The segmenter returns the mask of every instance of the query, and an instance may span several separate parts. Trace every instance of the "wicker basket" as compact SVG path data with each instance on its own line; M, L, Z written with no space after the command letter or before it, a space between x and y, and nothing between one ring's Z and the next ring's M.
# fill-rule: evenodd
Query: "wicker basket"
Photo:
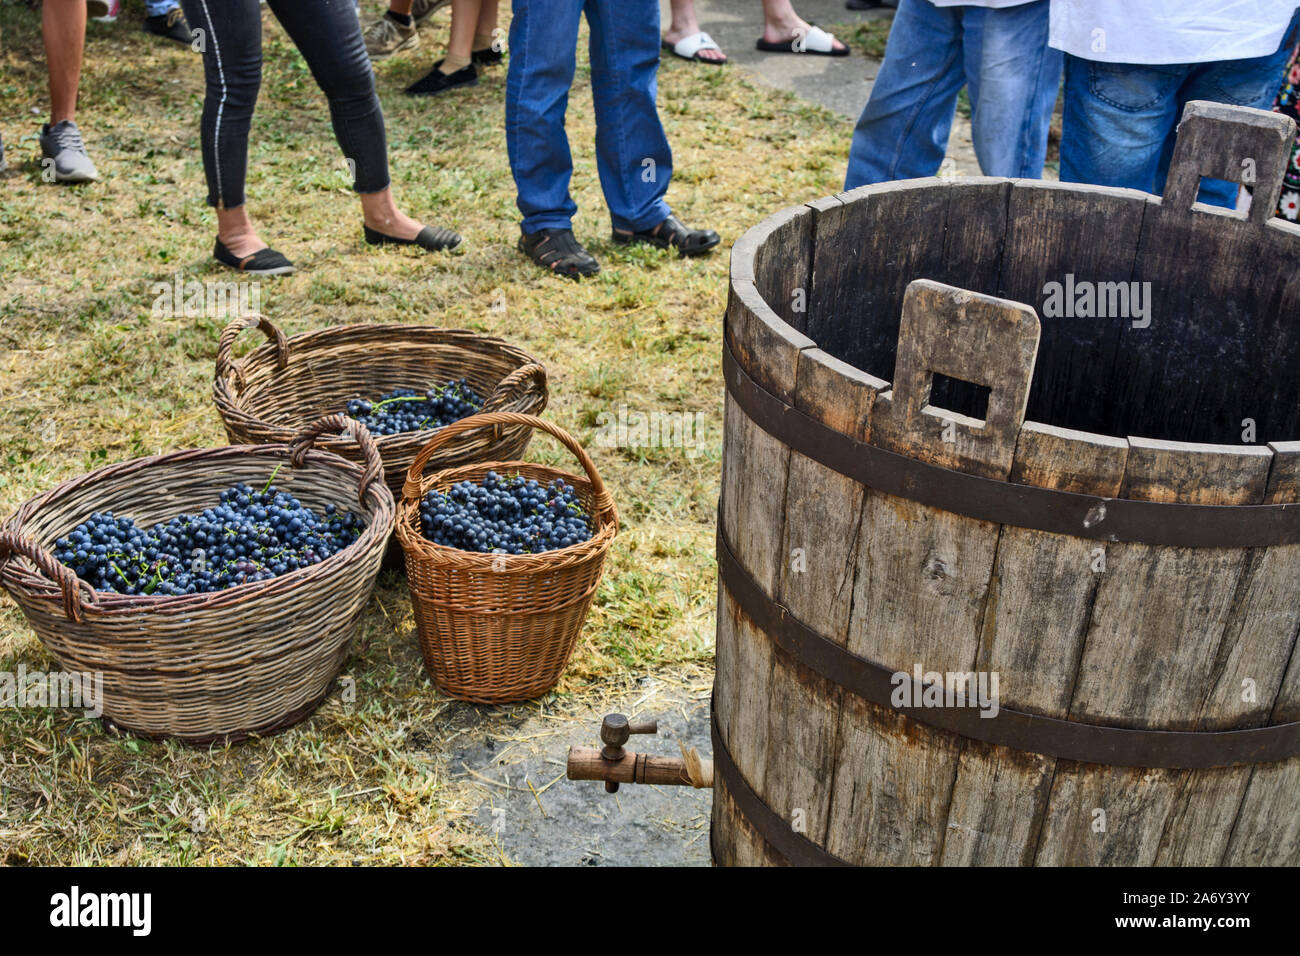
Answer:
M306 424L328 414L340 413L350 399L373 399L396 388L427 388L430 384L464 377L477 392L487 397L482 411L510 411L536 415L548 402L546 370L531 355L503 341L462 330L450 330L418 325L370 324L329 328L287 337L265 316L251 315L232 321L220 334L213 387L214 400L232 444L286 443ZM435 469L480 461L520 458L532 433L525 427L502 427L486 432L433 462ZM436 430L373 436L382 456L389 487L397 498L410 463ZM231 361L232 346L241 330L258 327L269 339L238 362ZM321 447L359 463L362 459L354 442L342 437L323 440Z
M451 696L480 703L502 703L538 697L555 686L576 644L617 528L617 510L590 457L566 431L537 417L511 413L490 413L469 417L440 430L411 464L398 510L397 536L406 554L407 575L426 669L436 685ZM468 552L430 542L421 533L419 502L429 490L445 490L461 480L480 481L490 470L532 478L544 484L559 477L572 485L594 524L592 539L569 547L536 554L509 555ZM578 458L587 477L521 461L483 463L442 470L426 479L423 468L451 440L474 429L501 425L517 425L546 432L560 441Z
M177 452L110 465L64 483L22 505L0 531L0 582L17 602L35 631L65 671L103 673L103 711L107 723L148 738L175 738L198 745L272 733L302 720L320 704L347 657L349 643L372 591L392 525L396 504L385 484L377 447L360 422L332 415L306 428L291 445L234 446ZM235 483L267 481L280 465L275 484L315 510L331 503L364 516L368 523L356 542L322 562L263 581L238 585L221 591L180 596L149 596L96 592L50 554L52 543L96 511L112 510L147 525L217 504L219 493ZM323 432L347 430L366 453L366 468L312 447Z

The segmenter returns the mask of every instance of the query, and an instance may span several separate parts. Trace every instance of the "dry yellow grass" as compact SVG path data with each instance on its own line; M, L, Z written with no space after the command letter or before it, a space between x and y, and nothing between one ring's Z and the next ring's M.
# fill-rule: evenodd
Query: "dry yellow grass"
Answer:
M425 70L447 26L440 13L417 57L382 63L377 76L387 116L396 194L410 212L464 233L465 253L448 257L373 250L361 241L359 208L347 189L324 103L298 54L268 14L264 84L250 152L249 206L267 237L301 267L295 277L262 284L262 308L290 334L343 321L419 321L498 333L544 358L553 376L552 418L590 443L598 414L617 410L701 412L705 422L702 453L690 458L679 449L592 449L625 519L623 531L572 665L554 696L508 710L471 708L439 696L422 673L403 581L383 578L347 671L358 683L354 706L331 698L314 718L274 739L204 752L111 737L92 723L61 711L0 710L0 860L12 863L388 863L501 862L500 854L468 819L468 796L451 777L439 743L467 726L506 726L547 710L563 713L651 672L707 668L712 660L713 532L722 429L719 354L729 246L745 229L779 208L838 190L850 131L837 118L723 71L667 60L660 74L660 103L678 167L668 198L683 220L719 229L725 245L711 258L686 262L655 250L613 248L595 171L591 101L584 55L568 116L575 157L576 230L603 263L601 276L577 285L543 274L514 250L518 224L502 129L504 69L489 71L479 87L429 100L405 99L399 90ZM131 0L117 25L91 24L79 120L103 179L91 187L59 188L41 183L35 132L48 108L37 14L15 0L0 0L0 124L11 163L0 188L0 511L97 464L224 440L208 391L219 320L155 317L153 284L173 277L227 279L208 259L215 226L204 196L197 132L202 83L199 56L139 32L140 4ZM11 601L0 598L0 670L53 666ZM535 454L554 463L563 457L539 440Z

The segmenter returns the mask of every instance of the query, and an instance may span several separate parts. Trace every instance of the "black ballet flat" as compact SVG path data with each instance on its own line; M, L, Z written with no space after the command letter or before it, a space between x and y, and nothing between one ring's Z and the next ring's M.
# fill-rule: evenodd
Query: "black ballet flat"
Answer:
M215 243L213 257L220 263L236 270L250 274L270 276L292 274L295 270L293 263L280 253L270 248L264 248L248 256L239 257L232 253L218 238Z
M433 252L453 250L462 243L462 237L454 231L441 227L425 226L414 239L407 239L390 236L363 225L365 241L371 245L394 245L405 246L416 245Z
M470 64L450 74L442 72L439 68L443 60L438 60L428 74L406 88L405 94L415 96L425 96L436 95L456 88L474 86L478 84L477 70L472 59Z

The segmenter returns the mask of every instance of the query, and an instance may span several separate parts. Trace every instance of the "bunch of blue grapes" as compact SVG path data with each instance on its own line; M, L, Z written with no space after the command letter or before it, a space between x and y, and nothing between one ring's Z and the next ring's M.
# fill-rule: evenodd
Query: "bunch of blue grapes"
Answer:
M421 502L421 523L424 536L435 543L467 551L516 555L542 552L571 546L592 538L591 521L570 484L558 479L545 486L519 475L503 476L490 470L481 483L462 480L447 491L429 491Z
M377 401L373 402L363 399L354 399L347 403L346 414L364 424L372 434L385 435L439 428L480 411L485 401L463 378L420 392L408 388L397 389L384 395Z
M181 595L218 591L238 584L264 580L319 563L355 542L366 525L364 518L330 504L319 514L269 484L259 493L242 482L221 493L218 505L198 513L185 513L143 530L132 519L98 511L55 543L55 557L95 589L133 595Z

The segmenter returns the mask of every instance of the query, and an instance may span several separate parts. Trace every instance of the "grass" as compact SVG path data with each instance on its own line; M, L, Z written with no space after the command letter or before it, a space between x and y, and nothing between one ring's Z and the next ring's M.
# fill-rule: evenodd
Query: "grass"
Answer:
M881 9L874 15L848 23L835 24L827 29L851 47L860 50L864 55L877 59L883 59L889 32L893 22L893 10Z
M428 25L420 52L379 66L396 195L412 214L454 226L466 236L464 254L444 257L371 249L361 242L359 207L347 188L323 101L295 48L267 14L264 81L250 147L249 207L267 237L301 267L295 276L261 284L261 308L289 334L337 323L419 321L498 334L544 358L552 374L550 417L591 444L600 414L618 410L703 413L703 450L692 457L677 449L592 448L625 522L581 643L556 693L514 708L474 708L439 696L422 672L404 582L383 576L345 672L356 684L355 703L333 696L312 719L273 739L201 751L107 735L99 724L62 711L0 709L0 863L179 864L500 863L500 849L472 818L477 799L449 764L443 744L455 734L507 728L540 714L573 714L630 688L644 675L698 671L711 665L714 597L713 530L722 433L719 355L729 246L745 229L780 208L839 190L849 126L828 113L747 82L737 73L666 60L660 76L660 107L674 149L676 170L668 198L683 220L719 229L725 246L709 259L681 260L658 251L613 247L597 180L584 38L569 114L578 232L604 265L600 277L576 285L541 273L515 251L517 218L502 129L504 70L489 71L478 87L432 100L408 100L399 91L427 68L448 26L444 12ZM220 319L153 316L154 284L174 278L230 279L209 260L215 224L205 196L198 144L202 83L199 56L141 33L139 0L130 0L116 25L90 24L78 119L103 180L87 187L63 188L41 183L36 130L49 111L37 13L16 0L0 0L0 122L10 166L0 190L0 513L60 481L107 462L225 440L208 395ZM56 667L8 597L0 598L0 671ZM557 450L537 442L539 460L564 461Z

